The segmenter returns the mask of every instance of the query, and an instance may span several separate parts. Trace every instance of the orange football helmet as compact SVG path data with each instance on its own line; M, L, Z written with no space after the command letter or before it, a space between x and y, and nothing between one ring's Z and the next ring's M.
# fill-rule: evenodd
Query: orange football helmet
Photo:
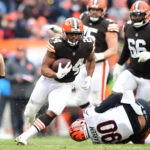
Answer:
M88 5L88 7L87 7L90 14L90 20L94 22L98 21L101 16L103 18L105 16L107 8L107 5L106 0L89 0ZM101 10L101 14L98 15L100 16L96 16L90 12L90 9L94 8L92 9L97 9Z
M85 120L83 119L79 119L81 120L76 120L76 121L72 123L69 129L69 134L73 140L80 142L85 140L88 139L88 134Z
M150 18L150 8L148 4L146 2L139 0L140 1L136 1L135 4L134 2L130 9L130 17L134 27L138 28L143 26L149 22Z
M62 27L63 39L67 41L68 42L70 46L74 46L77 45L82 37L83 33L83 25L82 21L76 18L72 17L67 19L66 19L62 25ZM72 37L71 39L69 35L68 37L68 34L72 34L72 35L74 34L79 36L76 36L76 38L72 36Z

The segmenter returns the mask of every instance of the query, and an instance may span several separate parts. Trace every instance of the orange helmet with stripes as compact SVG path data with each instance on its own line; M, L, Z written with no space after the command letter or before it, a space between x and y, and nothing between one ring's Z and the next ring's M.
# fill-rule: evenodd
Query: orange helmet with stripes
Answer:
M106 0L89 0L88 5L88 7L87 7L90 14L90 20L94 22L98 21L100 17L104 17L106 13L107 7L107 5ZM100 11L102 12L97 15L93 13L89 10L93 9L102 10Z
M150 8L148 4L146 2L142 1L138 0L140 1L136 1L135 4L134 2L130 9L130 17L134 27L138 28L143 26L149 22L150 18Z
M76 120L76 121L72 123L69 129L69 134L72 139L79 142L82 141L86 140L87 138L88 140L88 134L85 120L83 119L79 119L81 120Z
M62 25L62 27L63 39L67 41L70 46L74 46L77 45L82 37L83 33L83 25L82 21L74 17L73 17L66 19ZM69 35L75 35L75 37L72 36L71 38Z

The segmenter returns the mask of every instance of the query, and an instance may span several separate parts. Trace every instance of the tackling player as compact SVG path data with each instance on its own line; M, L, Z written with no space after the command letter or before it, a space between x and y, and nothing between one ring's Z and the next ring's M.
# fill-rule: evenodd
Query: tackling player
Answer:
M150 105L145 101L140 99L136 99L136 102L134 98L133 92L129 91L125 91L122 97L122 94L113 93L113 94L109 96L106 100L97 107L93 107L85 109L84 114L84 119L78 120L76 121L70 126L69 133L72 139L76 141L83 141L89 138L92 140L93 144L108 144L123 143L127 143L130 141L137 144L144 144L150 143L150 135L149 137L150 129Z
M42 130L51 123L51 122L56 116L61 114L66 105L68 100L70 100L71 92L71 81L72 83L79 72L80 67L86 59L87 71L87 76L91 78L94 71L95 64L94 51L94 46L93 41L89 38L83 36L83 26L82 22L78 19L72 17L65 20L62 26L62 36L58 37L51 38L47 45L47 52L43 60L41 71L42 75L39 80L38 80L27 105L24 113L26 117L32 120L43 104L48 100L49 105L46 113L42 115L37 118L32 126L25 132L18 137L16 139L17 144L21 144L26 145L29 138L37 133ZM50 68L54 61L60 58L67 58L71 60L71 65L69 62L63 69L60 64L57 72L55 72ZM84 101L79 107L84 108L89 105L89 101ZM89 88L90 85L85 81L84 87Z
M136 96L137 98L141 98L149 102L150 102L150 68L150 37L150 33L149 35L150 29L150 22L149 24L150 16L150 8L148 4L146 2L142 1L136 1L132 6L130 10L130 16L131 20L127 22L124 28L125 36L125 41L123 50L118 62L115 66L113 76L113 80L116 81L114 85L113 90L114 92L118 92L126 90L135 90L136 88ZM120 74L123 64L130 58L130 62L126 70L124 71Z

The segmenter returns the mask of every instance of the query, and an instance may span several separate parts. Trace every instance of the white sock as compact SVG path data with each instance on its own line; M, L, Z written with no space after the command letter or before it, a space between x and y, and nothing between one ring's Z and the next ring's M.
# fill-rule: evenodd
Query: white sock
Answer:
M21 137L26 140L38 133L38 131L36 127L32 125L28 130L21 134Z
M148 135L148 136L145 140L145 144L150 144L150 135Z

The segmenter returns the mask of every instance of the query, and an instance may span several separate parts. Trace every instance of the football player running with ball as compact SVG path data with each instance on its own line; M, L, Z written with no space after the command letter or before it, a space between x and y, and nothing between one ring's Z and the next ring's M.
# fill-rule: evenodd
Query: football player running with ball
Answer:
M149 21L150 17L150 8L148 4L146 2L142 1L136 1L131 7L130 12L130 16L131 20L127 22L124 28L125 36L125 41L123 50L117 64L115 66L113 76L113 80L116 81L114 85L113 90L114 92L118 92L126 90L136 90L136 96L137 98L141 98L149 102L150 102L150 50L150 25ZM126 70L124 71L120 74L123 64L130 58L130 62Z
M81 20L72 17L65 20L62 26L62 36L58 37L52 38L48 41L47 47L47 51L43 60L41 69L42 75L37 82L35 87L32 93L29 101L24 112L25 116L31 120L35 117L36 114L42 106L48 99L48 111L37 118L32 126L18 137L16 139L17 144L26 145L28 139L32 136L36 134L50 124L53 119L58 115L60 115L67 104L67 102L70 98L72 90L71 87L71 83L74 81L80 70L80 67L86 60L87 76L91 78L94 71L95 66L94 49L95 47L91 39L83 36L83 25ZM59 64L58 72L53 71L51 68L53 62L60 58L66 58L71 60L71 64L70 62L63 68ZM84 108L90 104L86 99L79 107ZM88 81L86 80L83 86L88 89L90 85Z

